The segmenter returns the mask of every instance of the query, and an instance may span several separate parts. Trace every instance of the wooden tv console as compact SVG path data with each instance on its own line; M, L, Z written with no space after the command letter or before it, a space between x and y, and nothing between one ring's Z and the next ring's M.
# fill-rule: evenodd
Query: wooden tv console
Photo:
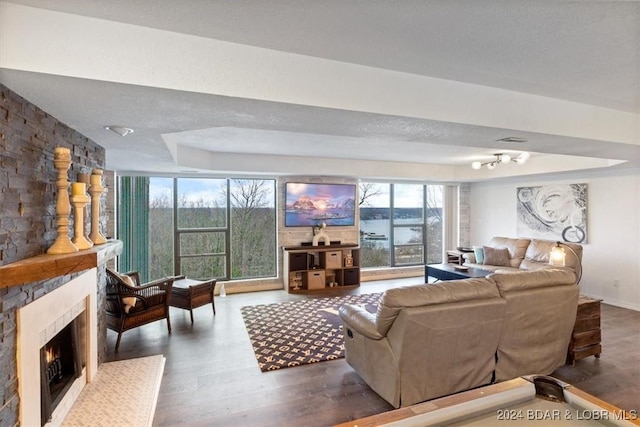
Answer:
M334 288L356 287L360 285L360 249L357 244L341 244L339 245L315 246L301 246L283 247L283 272L285 290L289 293L319 291Z

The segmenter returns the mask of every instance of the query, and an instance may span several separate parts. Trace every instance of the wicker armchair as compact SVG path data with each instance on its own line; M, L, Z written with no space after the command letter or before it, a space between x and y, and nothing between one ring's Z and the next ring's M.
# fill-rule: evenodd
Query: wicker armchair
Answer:
M106 318L107 327L112 330L118 332L115 351L118 351L123 332L161 319L166 319L169 333L171 333L170 312L169 305L174 278L170 277L157 280L141 285L138 271L121 274L107 267Z

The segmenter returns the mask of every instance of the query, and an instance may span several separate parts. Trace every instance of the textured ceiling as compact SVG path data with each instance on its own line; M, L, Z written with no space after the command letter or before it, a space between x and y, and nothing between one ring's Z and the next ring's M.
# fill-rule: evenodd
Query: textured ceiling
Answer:
M531 1L523 0L485 1L429 1L323 0L233 1L167 0L113 1L85 0L9 0L13 3L258 47L376 68L569 101L640 115L640 2ZM464 165L473 157L490 155L498 149L519 151L518 145L496 147L495 140L506 136L525 136L537 143L528 150L543 154L578 155L639 161L637 133L632 146L536 132L381 114L370 111L347 111L311 105L287 104L115 83L47 73L46 68L36 73L2 67L0 81L105 146L113 169L170 172L184 169L167 150L166 142L223 153L311 156ZM122 139L104 133L102 125L119 123L137 129L135 134ZM134 162L126 152L139 152Z

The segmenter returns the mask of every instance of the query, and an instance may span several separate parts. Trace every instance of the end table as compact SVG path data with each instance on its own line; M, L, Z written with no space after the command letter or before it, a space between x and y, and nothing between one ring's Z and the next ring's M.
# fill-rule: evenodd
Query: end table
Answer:
M179 276L174 280L170 302L170 306L188 310L190 313L191 323L193 323L193 309L209 303L211 303L214 316L216 314L214 298L214 288L216 283L215 279L203 281L188 279L183 276Z
M587 297L581 295L578 302L577 315L568 350L566 364L575 365L575 361L592 355L599 359L602 349L601 343L600 314L600 304L601 300Z

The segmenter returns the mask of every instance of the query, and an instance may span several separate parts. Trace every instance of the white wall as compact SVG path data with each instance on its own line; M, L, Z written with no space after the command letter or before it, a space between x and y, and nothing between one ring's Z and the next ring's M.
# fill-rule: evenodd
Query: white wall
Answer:
M580 285L582 294L603 299L607 303L640 311L640 170L605 171L513 179L508 181L471 183L470 211L471 223L471 245L482 245L496 235L516 237L516 188L520 186L579 183L588 183L588 214L587 222L588 242L584 245L583 262L583 277ZM614 280L620 283L614 287Z

